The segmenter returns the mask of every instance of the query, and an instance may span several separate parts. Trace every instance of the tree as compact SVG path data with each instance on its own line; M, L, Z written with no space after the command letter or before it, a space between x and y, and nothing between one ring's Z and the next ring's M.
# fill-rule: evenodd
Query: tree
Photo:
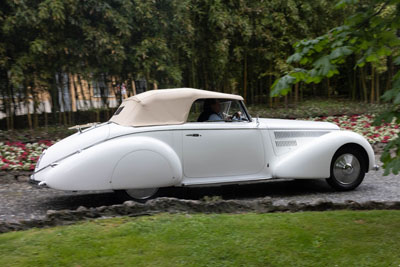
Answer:
M342 65L356 57L354 68L362 69L368 64L374 72L386 58L390 56L396 65L400 65L400 40L399 36L400 26L400 0L371 0L367 1L349 0L341 0L335 6L340 9L350 8L356 11L346 19L343 25L333 28L325 34L316 38L299 41L294 45L295 53L288 57L287 62L293 66L287 74L275 81L272 87L271 96L286 95L291 89L292 85L302 82L307 83L319 83L325 78L329 78L340 73ZM391 89L385 92L381 99L393 103L392 108L377 118L375 122L380 124L383 120L390 123L393 119L400 120L400 71L394 75ZM400 171L400 137L388 143L380 159L384 162L385 174L392 172L396 174ZM374 86L372 86L370 97L374 97ZM368 94L365 90L365 98L367 99Z

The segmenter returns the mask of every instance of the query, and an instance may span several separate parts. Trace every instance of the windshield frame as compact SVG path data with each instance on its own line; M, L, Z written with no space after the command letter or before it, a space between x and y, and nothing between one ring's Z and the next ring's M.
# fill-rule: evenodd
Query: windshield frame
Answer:
M248 120L248 122L252 122L252 118L249 113L247 109L246 105L245 105L243 100L239 100L240 104L242 108L245 113Z

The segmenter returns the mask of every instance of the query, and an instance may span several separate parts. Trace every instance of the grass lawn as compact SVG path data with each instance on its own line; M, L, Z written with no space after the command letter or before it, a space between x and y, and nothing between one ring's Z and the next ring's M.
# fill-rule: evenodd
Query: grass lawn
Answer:
M391 266L400 266L400 211L333 211L331 212L319 212L224 215L173 215L165 214L147 217L103 219L80 223L75 225L0 234L0 266L34 266L40 265L63 266L230 266Z

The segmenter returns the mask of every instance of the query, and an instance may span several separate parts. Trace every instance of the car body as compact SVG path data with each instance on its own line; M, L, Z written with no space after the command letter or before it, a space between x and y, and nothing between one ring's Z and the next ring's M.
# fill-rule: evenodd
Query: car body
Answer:
M154 195L158 188L177 186L207 186L256 182L282 178L301 179L318 179L325 178L337 190L352 190L361 183L365 173L376 167L374 153L369 143L360 135L350 131L342 131L333 123L291 120L251 118L246 109L241 96L188 88L149 91L126 99L108 122L95 125L87 129L79 131L48 148L41 156L31 180L42 185L61 190L113 190L126 193L132 199L146 199ZM199 112L204 113L207 105L218 106L218 114L224 119L219 121L195 121ZM237 110L235 117L229 114Z

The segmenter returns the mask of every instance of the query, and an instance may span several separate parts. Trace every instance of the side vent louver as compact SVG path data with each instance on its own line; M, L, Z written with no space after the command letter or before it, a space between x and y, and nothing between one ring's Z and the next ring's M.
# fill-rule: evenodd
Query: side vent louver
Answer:
M297 141L293 140L295 141L275 141L277 147L293 146L297 146Z
M326 131L275 131L274 134L276 139L296 138L307 137L319 137L330 132Z

